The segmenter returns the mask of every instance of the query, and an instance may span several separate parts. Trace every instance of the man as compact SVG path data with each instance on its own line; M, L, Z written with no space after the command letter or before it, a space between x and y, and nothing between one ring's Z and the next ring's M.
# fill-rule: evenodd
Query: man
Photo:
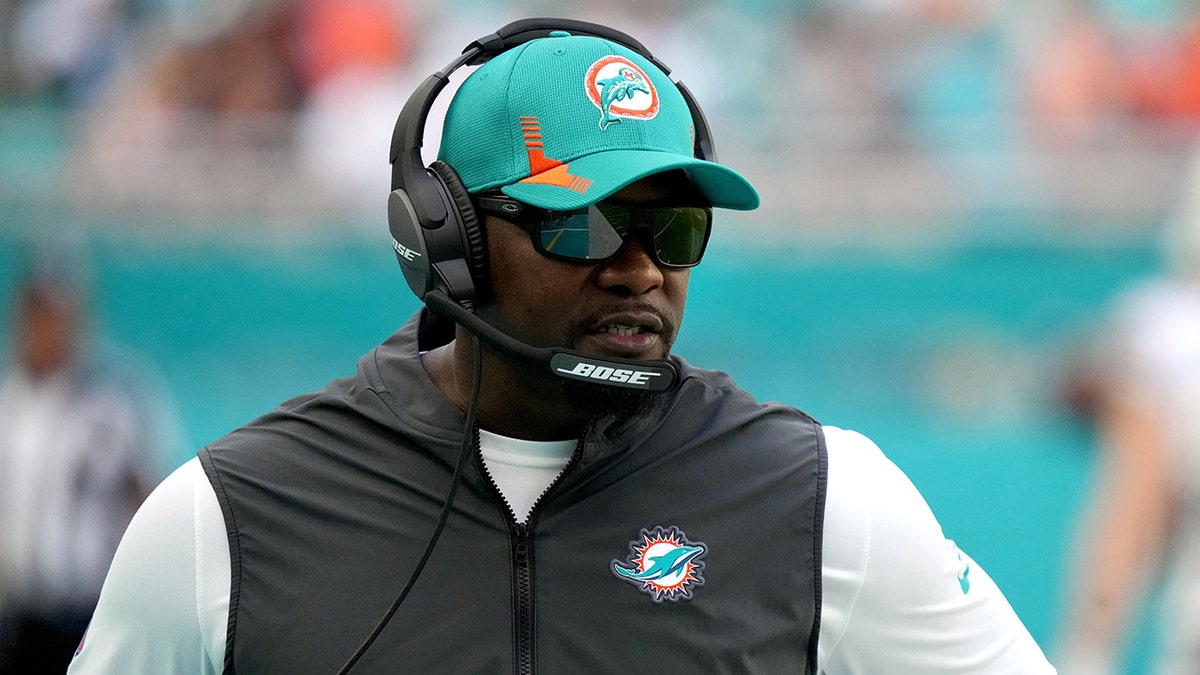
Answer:
M133 373L99 354L87 338L85 310L79 285L67 275L46 265L20 280L14 298L10 361L0 382L0 673L64 672L91 616L114 551L135 510L163 474L158 470L166 450Z
M394 247L409 285L428 305L387 342L360 360L358 375L293 401L208 447L161 485L127 531L87 638L70 672L493 672L1050 673L1054 672L995 584L946 538L917 491L868 439L852 432L821 426L799 410L757 402L720 372L697 369L669 353L684 311L690 266L700 262L711 226L711 206L752 210L759 196L741 175L712 161L711 139L698 107L629 37L588 23L533 20L510 25L468 47L463 56L422 85L401 113L393 143L394 189L388 209ZM455 93L443 127L439 159L428 171L420 163L421 125L451 70L481 62Z
M1096 343L1084 352L1069 388L1076 410L1087 415L1096 432L1096 468L1065 576L1072 581L1062 620L1059 660L1062 672L1072 675L1108 675L1130 671L1130 665L1144 659L1146 672L1162 675L1200 672L1200 430L1196 414L1200 401L1200 213L1200 154L1194 156L1177 210L1165 223L1161 245L1162 271L1133 282L1113 299ZM1139 619L1154 591L1160 593L1149 638L1137 640Z

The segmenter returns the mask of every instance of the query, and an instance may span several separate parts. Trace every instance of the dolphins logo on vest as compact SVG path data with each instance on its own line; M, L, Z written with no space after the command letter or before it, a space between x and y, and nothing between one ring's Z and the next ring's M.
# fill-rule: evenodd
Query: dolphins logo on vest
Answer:
M614 559L610 567L617 578L631 583L650 596L655 603L692 599L695 588L703 585L703 557L707 552L707 546L703 543L690 541L683 532L674 526L667 528L657 526L652 529L642 529L639 539L629 542L629 556L623 561Z

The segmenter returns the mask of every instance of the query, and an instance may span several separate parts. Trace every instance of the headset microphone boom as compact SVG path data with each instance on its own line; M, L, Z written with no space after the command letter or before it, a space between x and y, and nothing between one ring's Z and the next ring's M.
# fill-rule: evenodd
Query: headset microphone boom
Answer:
M443 292L435 289L426 294L425 301L430 310L462 325L483 341L507 355L544 366L557 376L602 385L655 392L667 391L675 387L679 373L673 363L667 359L639 360L616 357L598 357L563 348L538 348L519 341L496 328L460 305Z

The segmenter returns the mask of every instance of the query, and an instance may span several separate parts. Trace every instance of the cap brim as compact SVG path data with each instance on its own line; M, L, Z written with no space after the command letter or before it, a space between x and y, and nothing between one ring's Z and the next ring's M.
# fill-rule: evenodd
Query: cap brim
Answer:
M554 184L534 182L518 182L502 187L502 192L515 199L541 208L553 210L570 210L584 207L607 197L639 179L670 169L686 169L695 187L709 200L713 207L741 210L753 210L759 206L760 198L754 187L737 172L722 165L669 152L642 150L611 150L590 154L570 162L565 171L570 184L576 187L586 181L587 186L584 192Z

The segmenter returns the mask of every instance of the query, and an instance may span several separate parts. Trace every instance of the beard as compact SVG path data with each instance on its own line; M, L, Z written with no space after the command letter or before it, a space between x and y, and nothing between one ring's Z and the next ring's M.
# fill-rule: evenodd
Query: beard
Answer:
M562 395L569 405L585 412L594 419L611 416L621 423L652 415L660 408L663 402L663 392L656 392L590 383L581 380L567 379L562 382ZM661 338L664 352L656 358L666 359L677 330L674 322L656 308L648 304L639 304L636 309L655 314L662 322ZM578 349L578 343L586 333L585 327L593 325L607 312L602 310L591 317L587 317L572 330L568 340L569 349Z
M565 401L574 408L584 411L593 419L613 416L618 424L649 416L656 412L663 403L662 392L652 392L601 385L575 380L565 380L562 384L562 393Z

